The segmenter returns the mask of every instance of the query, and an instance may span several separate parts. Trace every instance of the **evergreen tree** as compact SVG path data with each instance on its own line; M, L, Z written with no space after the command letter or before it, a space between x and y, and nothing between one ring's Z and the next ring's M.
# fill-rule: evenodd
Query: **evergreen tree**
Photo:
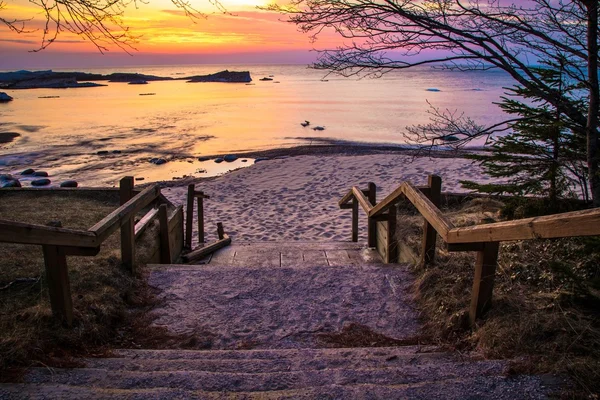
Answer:
M589 196L586 173L586 152L585 132L556 107L543 100L530 90L522 86L516 86L509 89L513 98L503 97L499 105L506 113L518 116L517 121L510 124L511 133L496 138L491 147L491 151L485 154L474 154L466 157L480 162L486 173L491 177L499 178L500 182L487 184L482 184L472 181L461 181L463 187L485 193L524 195L532 194L548 197L550 209L556 209L558 198L573 197L579 194L587 200ZM575 85L570 85L565 77L564 67L560 65L549 65L544 68L536 68L536 75L547 85L566 97L573 99L579 88ZM584 107L583 101L572 101L571 107Z

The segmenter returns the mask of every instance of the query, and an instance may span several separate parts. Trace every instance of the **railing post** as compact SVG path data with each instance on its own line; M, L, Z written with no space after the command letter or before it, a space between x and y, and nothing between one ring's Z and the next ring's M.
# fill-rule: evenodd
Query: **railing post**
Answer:
M199 244L205 242L204 231L204 214L203 205L204 193L202 192L198 192L197 201L198 234L198 240Z
M192 249L192 241L193 219L193 204L195 188L195 184L189 184L188 187L187 199L186 216L186 225L185 240L184 247L188 249Z
M121 257L123 266L132 273L134 272L135 252L135 227L133 215L126 223L121 226ZM120 184L120 205L122 205L129 201L133 197L134 177L128 176L121 179Z
M397 207L394 203L388 210L387 231L387 244L386 242L387 249L386 253L387 257L386 263L397 263L399 258L398 249L398 243L395 238L396 234L397 218Z
M73 309L67 265L65 252L61 247L52 245L42 245L47 281L52 312L55 317L68 326L71 326L73 321Z
M368 218L368 247L377 247L377 221L371 218ZM372 206L376 206L376 193L377 189L375 183L369 181L368 186L368 199Z
M352 242L357 242L358 240L358 226L359 208L359 204L357 199L353 197L352 204Z
M482 316L491 306L494 280L498 257L499 242L486 242L483 246L483 250L477 252L477 260L475 268L475 273L472 292L472 296L469 315L471 325L474 325L476 320Z
M431 264L434 261L436 252L436 243L437 233L433 226L424 218L423 238L422 243L422 261L423 265ZM428 178L429 193L427 197L435 206L439 208L441 201L441 177L434 175L429 175Z
M161 204L159 208L158 216L160 225L160 256L161 264L171 264L172 260L171 259L170 243L169 230L169 225L167 208L167 204Z

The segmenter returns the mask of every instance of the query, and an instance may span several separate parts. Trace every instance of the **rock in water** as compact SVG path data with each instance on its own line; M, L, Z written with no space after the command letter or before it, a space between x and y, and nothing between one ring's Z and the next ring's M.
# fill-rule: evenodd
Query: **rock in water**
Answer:
M60 185L60 187L74 188L78 187L78 182L74 180L69 180L62 182Z
M13 100L13 98L6 93L4 92L0 92L0 103L4 102L8 102Z
M225 160L223 158L219 157L215 159L214 162L217 163L221 163Z
M249 71L231 71L225 70L214 74L198 76L193 76L186 78L188 83L201 82L217 82L240 83L246 83L252 81Z
M441 90L436 88L427 88L426 91L433 92L441 92Z
M210 160L210 157L204 156L202 156L198 158L198 161L202 162Z
M269 160L269 158L267 157L259 157L255 159L254 162L255 163L257 163L263 161Z
M31 183L32 186L45 186L50 184L51 183L50 179L44 178L45 179L41 179L33 180Z
M35 170L30 168L27 169L21 172L21 175L33 175L35 172Z
M35 173L34 171L32 175L38 177L47 177L49 176L47 172L45 171L36 171Z
M166 160L162 158L152 158L150 161L150 163L152 163L156 165L161 165L167 163L167 160Z
M228 162L232 162L237 160L239 158L235 155L225 155L223 158L224 161Z

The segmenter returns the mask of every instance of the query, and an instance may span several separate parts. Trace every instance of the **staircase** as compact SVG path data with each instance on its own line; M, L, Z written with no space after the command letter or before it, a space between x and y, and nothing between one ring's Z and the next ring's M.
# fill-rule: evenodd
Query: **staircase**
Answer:
M149 283L159 289L162 305L153 311L156 325L168 327L171 332L184 334L195 333L204 338L207 350L117 350L111 358L83 359L85 367L68 369L32 368L20 384L0 384L0 398L5 399L222 399L543 399L553 389L552 384L537 376L506 376L507 362L490 361L443 351L438 348L419 344L417 314L410 294L411 278L406 265L382 265L376 254L353 243L262 242L233 245L201 261L202 265L156 265L151 267Z

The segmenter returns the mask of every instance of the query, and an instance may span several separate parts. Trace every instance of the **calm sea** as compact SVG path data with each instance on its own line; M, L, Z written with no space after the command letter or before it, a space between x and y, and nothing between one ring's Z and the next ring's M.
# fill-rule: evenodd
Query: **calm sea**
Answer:
M273 65L230 65L174 66L92 69L86 72L131 72L176 77L212 73L225 69L250 71L253 81L251 85L217 83L153 82L147 85L129 85L122 83L110 83L105 87L68 89L43 89L7 91L14 101L0 105L0 131L21 134L13 143L0 145L0 173L16 173L28 167L47 170L58 179L74 178L88 185L114 184L118 178L126 174L144 177L147 181L169 179L178 176L212 174L251 163L237 163L217 166L214 162L198 162L196 157L310 143L317 139L340 139L349 141L381 143L404 143L403 133L408 125L428 123L428 103L436 107L464 113L481 123L500 122L504 116L494 104L512 82L506 74L499 72L454 72L423 68L390 73L378 79L344 78L309 69L305 66ZM171 161L157 167L147 161L155 156ZM311 122L307 128L299 124L306 120ZM96 154L104 150L111 152L108 156ZM272 81L258 80L271 75ZM322 131L312 130L316 126L325 127Z

